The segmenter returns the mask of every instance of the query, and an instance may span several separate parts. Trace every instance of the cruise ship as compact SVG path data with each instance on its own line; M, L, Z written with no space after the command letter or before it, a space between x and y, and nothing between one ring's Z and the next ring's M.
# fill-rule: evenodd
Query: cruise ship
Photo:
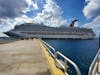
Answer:
M6 34L11 37L18 38L23 38L21 39L26 38L35 38L50 39L91 39L95 38L95 34L92 29L88 29L84 28L80 27L82 28L78 27L74 27L74 23L75 21L76 20L72 21L71 25L68 27L49 27L42 24L39 24L27 23L20 25L15 26L15 28L14 29L9 31L4 34Z

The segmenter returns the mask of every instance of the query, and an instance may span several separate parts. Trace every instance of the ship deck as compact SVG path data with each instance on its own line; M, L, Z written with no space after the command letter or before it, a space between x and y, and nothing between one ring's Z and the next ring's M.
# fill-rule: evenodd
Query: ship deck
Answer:
M25 40L13 42L5 44L0 44L0 75L50 75L49 69L47 63L46 59L41 49L41 48L40 44L38 40L34 39L35 40Z

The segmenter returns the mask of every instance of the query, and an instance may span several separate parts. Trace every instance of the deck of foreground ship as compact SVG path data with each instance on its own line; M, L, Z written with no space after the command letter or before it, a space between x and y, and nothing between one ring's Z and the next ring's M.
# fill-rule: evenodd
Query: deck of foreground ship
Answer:
M35 38L34 40L26 40L18 41L6 44L1 44L0 47L0 75L50 75L50 74L47 63L46 59L41 49L41 47L39 41L38 42Z

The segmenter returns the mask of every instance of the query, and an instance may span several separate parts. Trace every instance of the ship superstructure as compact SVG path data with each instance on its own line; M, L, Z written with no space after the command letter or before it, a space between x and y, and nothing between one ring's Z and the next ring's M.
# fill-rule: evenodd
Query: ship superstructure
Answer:
M57 38L66 39L90 39L95 38L95 34L92 29L81 28L77 27L50 27L38 24L28 23L26 23L21 25L15 26L15 28L13 30L6 32L6 34L12 37L21 38L45 38L52 39L53 37L53 39Z

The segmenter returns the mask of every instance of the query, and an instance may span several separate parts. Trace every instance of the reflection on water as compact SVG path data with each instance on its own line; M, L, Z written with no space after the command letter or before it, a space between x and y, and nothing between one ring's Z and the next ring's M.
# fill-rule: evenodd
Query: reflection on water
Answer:
M89 67L91 63L93 60L93 59L97 52L99 47L99 43L98 39L86 40L53 40L47 39L49 40L45 39L45 41L54 47L66 56L68 57L77 64L80 69L82 73L82 75L88 75L88 73ZM69 75L76 75L74 69L69 71L71 74Z

